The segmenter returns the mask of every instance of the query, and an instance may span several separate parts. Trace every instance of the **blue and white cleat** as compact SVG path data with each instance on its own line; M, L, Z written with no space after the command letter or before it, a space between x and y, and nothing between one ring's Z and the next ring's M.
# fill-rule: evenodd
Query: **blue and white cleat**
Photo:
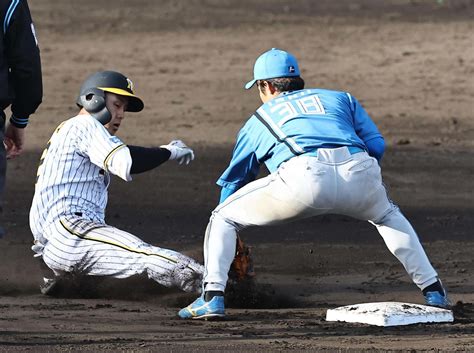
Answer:
M206 302L204 299L204 294L198 298L192 303L178 312L178 317L185 319L213 319L222 318L225 316L224 301L224 296L214 296L210 301Z
M442 308L449 309L452 305L451 301L449 300L448 295L441 281L442 280L437 279L439 280L433 284L430 289L434 289L432 291L428 291L424 292L425 303L428 305Z
M430 306L433 306L442 308L449 309L452 305L447 295L446 291L444 291L444 295L438 291L431 291L433 292L428 292L424 295L425 299L425 303Z

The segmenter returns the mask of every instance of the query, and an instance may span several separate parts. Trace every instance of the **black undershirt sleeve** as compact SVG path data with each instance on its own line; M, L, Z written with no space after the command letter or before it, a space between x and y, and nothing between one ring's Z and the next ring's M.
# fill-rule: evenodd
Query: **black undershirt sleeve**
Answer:
M156 147L149 148L137 146L129 145L127 147L129 148L132 160L132 164L130 172L131 174L135 174L142 173L157 167L168 160L172 152L164 148Z

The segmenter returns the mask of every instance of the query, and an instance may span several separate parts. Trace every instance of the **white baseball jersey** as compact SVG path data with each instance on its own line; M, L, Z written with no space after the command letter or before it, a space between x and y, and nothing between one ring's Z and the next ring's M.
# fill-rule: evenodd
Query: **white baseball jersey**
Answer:
M57 275L67 272L85 275L108 276L122 278L145 273L148 277L165 286L177 286L186 291L196 291L200 289L204 267L191 258L172 250L160 248L146 243L134 235L106 224L104 218L105 209L107 204L107 191L110 181L110 172L127 181L131 180L130 173L132 161L129 149L120 139L111 135L92 115L79 115L64 122L55 131L41 157L36 186L30 214L30 225L35 241L32 248Z
M118 138L111 135L96 119L89 115L79 115L62 123L54 132L41 157L38 170L34 197L30 213L30 226L36 240L43 235L43 229L63 215L74 214L80 214L94 221L104 222L104 213L107 203L107 189L110 182L110 173L114 174L127 181L131 180L130 171L132 160L127 146Z

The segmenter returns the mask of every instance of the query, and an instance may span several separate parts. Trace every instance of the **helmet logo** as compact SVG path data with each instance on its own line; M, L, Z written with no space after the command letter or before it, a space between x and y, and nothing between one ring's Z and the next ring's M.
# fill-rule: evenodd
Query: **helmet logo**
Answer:
M132 92L133 90L133 82L128 78L126 78L127 82L127 88L131 90Z

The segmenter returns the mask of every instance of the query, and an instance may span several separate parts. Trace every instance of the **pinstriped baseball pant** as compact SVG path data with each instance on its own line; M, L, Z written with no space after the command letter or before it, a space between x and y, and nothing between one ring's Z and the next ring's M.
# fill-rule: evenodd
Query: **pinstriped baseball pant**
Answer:
M175 251L150 245L137 237L129 233L108 225L91 221L75 215L69 215L61 218L49 226L45 231L49 238L42 251L43 260L57 275L66 272L84 275L107 276L118 278L124 278L139 274L146 274L151 279L167 287L176 286L187 292L200 290L203 271L203 266L192 259Z
M397 207L388 197L382 181L380 168L376 160L364 152L351 155L346 147L334 149L319 149L317 157L303 156L295 157L282 164L278 170L266 177L250 183L240 189L214 210L207 228L204 246L205 272L203 281L206 285L205 290L224 290L228 277L228 272L235 254L236 232L249 226L275 225L294 220L325 214L341 214L368 221L375 225L388 248L402 264L413 281L421 290L437 281L437 274L430 262L413 228Z

